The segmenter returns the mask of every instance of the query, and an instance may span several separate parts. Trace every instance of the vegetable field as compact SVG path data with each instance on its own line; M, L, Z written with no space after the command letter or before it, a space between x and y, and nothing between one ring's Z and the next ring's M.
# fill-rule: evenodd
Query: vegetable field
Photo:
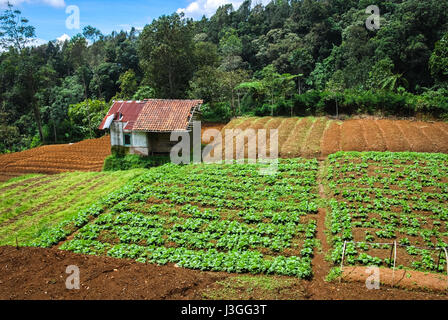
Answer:
M71 221L67 221L56 230L51 230L33 244L37 246L50 246L64 238L75 229L74 237L61 245L60 249L87 254L100 254L120 258L128 258L143 262L152 262L160 264L175 263L179 266L193 269L245 273L261 273L296 276L302 278L310 278L312 274L311 259L314 255L316 226L314 216L317 212L317 182L318 162L314 160L291 159L281 161L278 176L261 176L258 171L261 166L251 164L178 166L169 164L162 167L151 169L135 182L105 199Z
M16 239L20 245L25 244L61 221L77 215L78 211L90 205L111 192L118 189L130 179L136 176L142 170L134 170L126 172L104 173L93 172L89 173L83 172L66 173L58 175L29 175L13 179L6 183L0 184L0 245L16 245Z
M328 178L328 188L334 198L330 200L331 214L331 231L334 249L331 255L333 262L337 263L341 262L344 241L348 241L345 253L345 263L350 264L393 266L395 254L394 252L395 242L397 247L396 266L400 268L409 268L422 271L433 271L446 272L446 262L444 248L448 247L448 156L440 154L394 153L369 152L365 153L350 152L333 154L329 157Z
M75 253L122 259L129 259L142 263L174 266L197 270L260 275L288 276L320 282L327 276L336 276L338 270L330 268L341 265L358 267L376 265L388 268L395 267L407 272L414 272L412 281L425 271L433 277L431 281L447 283L441 276L447 272L445 250L448 246L448 155L427 153L359 152L336 152L323 161L302 158L280 159L278 171L275 175L261 175L262 164L206 164L178 165L168 164L150 169L110 172L76 172L53 175L29 175L13 179L0 185L0 245L16 245L59 249ZM280 124L279 118L267 118L256 123L258 127ZM304 125L312 125L328 126L320 119L299 120ZM240 127L250 126L251 119L241 120ZM283 126L295 126L291 117Z

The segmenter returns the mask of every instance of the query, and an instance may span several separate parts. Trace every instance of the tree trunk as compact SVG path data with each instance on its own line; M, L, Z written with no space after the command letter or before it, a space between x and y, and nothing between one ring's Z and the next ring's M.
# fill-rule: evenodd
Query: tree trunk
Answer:
M172 75L171 68L168 68L169 85L170 91L170 97L168 98L175 98L174 95L174 91L173 93L174 89L173 86Z
M236 110L234 100L234 91L232 88L231 93L231 101L233 102L231 102L233 113L234 118L236 115Z
M54 120L53 123L54 137L54 142L57 143L57 135L56 124Z
M238 99L238 115L242 114L241 113L240 102L240 94L238 91L237 95Z
M40 113L38 108L36 104L33 104L33 111L36 123L38 127L39 134L41 142L44 144L45 144L43 132L42 125L40 117Z
M336 95L336 118L339 119L338 104L338 98Z
M89 138L93 138L93 131L91 125L91 118L90 114L88 98L87 85L84 73L83 75L84 93L85 103L86 101L87 107L87 114L88 122Z

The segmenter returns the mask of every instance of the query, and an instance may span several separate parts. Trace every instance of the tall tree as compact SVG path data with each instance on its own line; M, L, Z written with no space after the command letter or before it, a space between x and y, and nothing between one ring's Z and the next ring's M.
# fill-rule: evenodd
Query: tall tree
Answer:
M0 46L4 49L8 49L9 47L13 47L20 51L29 43L33 41L33 37L35 36L35 27L28 25L29 20L21 16L21 10L15 10L12 4L8 0L7 4L7 8L1 16L0 14Z
M193 36L192 21L184 18L183 14L175 14L168 16L163 16L153 22L145 27L139 39L138 49L140 58L140 62L150 85L154 87L160 98L181 98L185 96L188 87L188 83L192 77L194 69L192 52L193 50Z
M439 84L443 84L444 86L448 86L448 33L444 33L446 34L436 43L435 48L432 54L429 63L430 69L432 75Z

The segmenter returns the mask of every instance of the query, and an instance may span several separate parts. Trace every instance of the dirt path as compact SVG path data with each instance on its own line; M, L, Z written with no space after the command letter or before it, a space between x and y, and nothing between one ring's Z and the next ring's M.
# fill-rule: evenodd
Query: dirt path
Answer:
M330 251L330 245L327 240L327 237L325 232L326 228L325 224L327 212L326 208L319 208L316 220L317 220L317 232L316 237L320 244L320 248L315 250L315 254L312 262L313 268L313 279L306 288L307 292L313 300L317 296L319 300L323 291L327 292L329 284L325 280L325 279L331 268L330 264L325 258L326 253ZM326 199L326 195L323 183L324 175L325 177L324 166L324 161L320 161L319 164L318 185L320 199Z

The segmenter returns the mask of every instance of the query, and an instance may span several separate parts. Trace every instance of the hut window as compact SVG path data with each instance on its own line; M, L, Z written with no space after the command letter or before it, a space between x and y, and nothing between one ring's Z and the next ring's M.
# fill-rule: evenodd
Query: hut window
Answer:
M124 145L126 146L130 146L131 144L131 134L124 134Z

